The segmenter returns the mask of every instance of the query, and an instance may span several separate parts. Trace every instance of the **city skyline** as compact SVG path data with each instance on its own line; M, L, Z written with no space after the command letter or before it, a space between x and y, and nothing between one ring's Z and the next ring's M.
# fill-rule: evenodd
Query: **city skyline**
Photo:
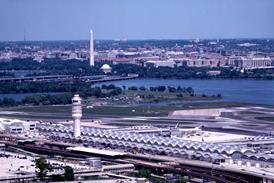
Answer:
M27 41L34 40L89 40L89 30L92 29L96 32L95 40L108 39L112 40L117 39L140 40L149 39L193 39L197 38L206 39L245 38L274 38L274 27L270 20L274 17L273 6L274 8L274 2L270 0L257 1L253 0L249 1L241 0L237 2L233 0L225 1L208 0L204 1L197 0L193 1L180 1L176 0L171 3L167 3L161 0L154 0L147 2L145 0L128 2L124 0L116 1L99 1L95 0L91 1L82 0L77 2L72 0L64 1L42 1L36 2L32 0L28 0L23 2L2 0L0 3L0 24L2 29L0 33L0 41L23 41L25 36Z

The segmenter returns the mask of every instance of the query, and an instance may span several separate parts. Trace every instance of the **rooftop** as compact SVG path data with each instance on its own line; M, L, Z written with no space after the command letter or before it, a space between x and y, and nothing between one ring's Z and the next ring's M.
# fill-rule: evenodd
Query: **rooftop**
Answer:
M97 149L93 148L82 147L78 146L79 147L69 147L67 148L68 150L77 151L90 153L103 155L114 156L119 156L126 155L126 154L121 152L108 150Z

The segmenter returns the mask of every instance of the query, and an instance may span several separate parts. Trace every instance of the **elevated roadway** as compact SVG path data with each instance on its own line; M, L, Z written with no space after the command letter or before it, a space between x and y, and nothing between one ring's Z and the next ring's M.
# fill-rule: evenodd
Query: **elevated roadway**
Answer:
M20 77L1 78L0 77L0 82L21 82L26 81L30 82L43 81L75 81L79 80L84 82L88 82L93 84L96 83L113 81L124 80L133 79L138 78L138 75L120 76L108 76L104 75L100 76L80 76L80 77L69 75L46 75L44 76L38 76Z

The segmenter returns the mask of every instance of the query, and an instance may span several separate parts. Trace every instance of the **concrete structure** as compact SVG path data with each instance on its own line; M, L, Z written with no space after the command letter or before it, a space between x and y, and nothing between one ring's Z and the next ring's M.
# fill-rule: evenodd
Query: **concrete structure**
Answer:
M272 60L268 57L253 57L251 58L241 57L240 61L241 65L241 68L246 69L253 69L263 67L271 67L272 63Z
M221 115L222 110L217 108L215 109L199 109L183 110L178 110L174 111L169 115L172 116L194 116L198 117L196 116L211 117L217 117Z
M100 69L106 74L111 72L112 68L107 64L104 64Z
M94 31L90 30L90 66L94 66L94 39L93 32Z
M216 76L221 74L221 71L219 70L210 70L212 71L208 71L207 74L211 76Z
M172 60L168 60L162 61L163 60L159 61L160 60L156 61L151 60L146 62L145 61L145 66L148 67L148 66L152 66L156 68L161 67L169 67L174 68L176 64L176 62Z
M274 159L270 155L264 154L257 154L254 150L254 149L245 145L229 144L202 142L172 138L168 137L157 136L149 134L140 134L131 132L121 131L114 131L111 129L102 129L85 127L82 131L82 135L80 138L83 143L89 143L91 146L95 144L104 144L111 148L118 149L138 149L149 153L158 154L165 154L171 156L187 158L192 159L198 159L206 161L210 161L227 158L228 157L244 157L247 159L253 158L254 154L257 155L256 160L260 160L261 157L267 158L269 162L273 163ZM48 126L41 126L39 129L40 132L45 132L50 133L51 138L56 137L66 139L76 139L70 135L72 129L69 127L55 128ZM96 150L93 148L75 147L71 147L67 149L70 150L84 152L94 155L99 154L102 156L106 156L110 157L114 155L117 156L121 156L124 154L120 152L111 152L104 150Z
M187 66L192 67L219 67L217 66L221 64L220 63L219 59L199 59L201 58L197 59L189 60L187 62Z
M74 121L74 129L73 127L74 133L73 132L74 136L75 137L79 137L81 136L80 125L80 120L82 116L82 112L81 99L79 95L77 94L76 93L72 99L72 117Z
M100 157L89 157L91 158L87 158L87 161L89 165L95 168L97 168L101 169L102 167L102 162Z
M98 149L90 147L85 147L77 146L75 147L68 147L67 150L74 151L75 151L91 154L98 155L96 156L100 155L112 157L119 156L124 156L125 154L125 153L117 151L110 150Z
M24 133L28 133L36 130L36 124L35 122L19 120L15 119L10 119L0 118L0 130L3 131L10 133L14 133L19 134Z

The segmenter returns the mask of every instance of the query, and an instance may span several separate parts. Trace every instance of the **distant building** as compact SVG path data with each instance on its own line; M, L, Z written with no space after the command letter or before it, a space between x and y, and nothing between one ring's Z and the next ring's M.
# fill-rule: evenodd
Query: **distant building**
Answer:
M221 74L221 71L219 70L210 70L212 71L208 71L207 74L211 76L216 76Z
M0 130L3 131L10 133L16 134L27 133L31 132L36 130L36 122L26 121L19 120L15 119L10 119L0 118Z
M176 62L172 60L168 60L164 61L160 60L162 61L157 60L159 61L154 61L150 60L150 61L145 62L145 66L148 67L150 67L151 66L156 68L161 67L169 67L174 68L176 64Z
M220 66L220 61L217 59L194 59L192 60L188 60L187 62L187 66L192 67L216 67Z
M111 73L112 68L107 64L105 64L100 68L105 74L110 73Z
M87 158L86 160L89 165L95 168L97 168L101 169L102 167L102 162L100 157L89 157L91 158Z
M272 60L268 57L254 57L250 58L246 57L241 57L240 60L240 64L241 68L246 69L254 69L264 67L270 67L272 64Z

